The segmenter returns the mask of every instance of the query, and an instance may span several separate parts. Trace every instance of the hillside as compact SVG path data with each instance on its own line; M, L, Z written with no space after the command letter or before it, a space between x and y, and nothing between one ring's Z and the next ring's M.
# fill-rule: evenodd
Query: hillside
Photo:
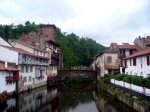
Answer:
M69 34L63 33L60 28L56 27L55 32L55 40L58 45L60 45L60 49L62 50L63 55L64 67L68 67L67 68L74 66L81 66L81 65L85 66L89 65L90 61L94 55L101 51L105 49L105 48L103 45L96 43L97 42L87 37L85 38L82 37L82 38L73 33ZM31 24L28 20L25 24L26 25L21 25L21 24L14 27L13 25L0 25L0 36L6 40L10 39L8 38L13 38L18 39L20 38L22 33L24 33L26 34L32 31L38 31L40 28L40 26L35 24L34 22L32 23Z

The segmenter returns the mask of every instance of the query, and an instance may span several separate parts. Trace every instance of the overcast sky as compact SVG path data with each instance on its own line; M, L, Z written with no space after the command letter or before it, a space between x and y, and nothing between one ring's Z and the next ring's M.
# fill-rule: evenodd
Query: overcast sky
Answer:
M145 36L150 35L150 0L0 0L0 24L9 24L14 23L14 25L23 24L27 21L34 22L37 24L41 23L48 24L54 24L62 30L62 32L72 33L72 32L81 37L87 37L91 38L101 44L107 46L109 46L111 42L127 42L132 43L136 37L141 36Z

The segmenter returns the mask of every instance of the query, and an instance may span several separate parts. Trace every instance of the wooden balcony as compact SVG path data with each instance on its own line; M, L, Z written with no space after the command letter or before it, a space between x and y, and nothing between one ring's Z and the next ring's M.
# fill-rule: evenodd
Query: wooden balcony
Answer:
M53 60L51 60L51 64L54 65L58 66L59 65L59 61Z
M19 80L19 71L14 71L13 74L13 76L6 76L6 80L7 84L11 84Z
M51 55L52 58L56 58L59 59L59 54L57 52L56 54L54 50L53 53Z

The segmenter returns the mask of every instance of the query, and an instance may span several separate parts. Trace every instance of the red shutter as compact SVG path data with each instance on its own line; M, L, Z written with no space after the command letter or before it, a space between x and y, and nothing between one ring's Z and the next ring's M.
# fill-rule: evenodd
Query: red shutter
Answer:
M147 65L150 65L149 55L148 57L147 55Z
M127 68L127 64L125 59L124 62L125 68Z

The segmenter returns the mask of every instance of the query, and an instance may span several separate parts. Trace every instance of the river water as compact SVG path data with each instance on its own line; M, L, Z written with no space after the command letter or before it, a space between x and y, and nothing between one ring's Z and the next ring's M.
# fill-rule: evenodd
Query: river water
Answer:
M45 86L35 89L29 92L26 92L22 93L15 97L11 97L9 98L5 101L1 103L0 104L0 112L133 112L135 111L125 105L118 101L114 101L112 97L108 94L100 90L98 90L96 84L93 83L88 85L87 87L80 89L72 89L66 86L62 83L61 83L56 86L53 86L48 88Z

